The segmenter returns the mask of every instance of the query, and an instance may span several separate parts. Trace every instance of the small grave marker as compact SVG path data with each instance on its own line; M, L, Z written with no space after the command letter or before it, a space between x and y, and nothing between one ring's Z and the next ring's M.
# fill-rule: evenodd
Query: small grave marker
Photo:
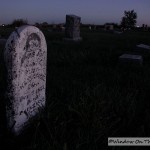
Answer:
M138 44L140 45L136 45L136 47L135 51L137 52L146 53L150 53L150 46L148 45L142 44Z
M141 55L125 54L124 54L120 56L119 57L119 61L122 63L127 63L137 65L142 65L143 61L143 59Z

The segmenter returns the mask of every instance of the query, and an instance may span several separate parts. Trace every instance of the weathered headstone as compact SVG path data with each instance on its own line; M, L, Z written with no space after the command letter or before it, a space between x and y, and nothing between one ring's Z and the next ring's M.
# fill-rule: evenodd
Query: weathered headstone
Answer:
M66 38L65 36L65 40L78 41L82 40L82 38L80 36L80 24L81 18L77 16L73 15L66 15L66 21L65 34Z
M122 63L129 64L138 65L142 65L143 61L143 59L141 55L125 54L124 54L120 56L119 57L119 61Z
M39 110L45 106L46 96L45 97L46 83L46 69L47 51L47 47L45 38L42 32L37 28L33 26L22 26L12 33L8 39L6 44L5 49L4 55L7 69L7 83L6 100L6 104L7 122L9 129L11 129L13 133L18 134L28 125L29 120L38 114Z

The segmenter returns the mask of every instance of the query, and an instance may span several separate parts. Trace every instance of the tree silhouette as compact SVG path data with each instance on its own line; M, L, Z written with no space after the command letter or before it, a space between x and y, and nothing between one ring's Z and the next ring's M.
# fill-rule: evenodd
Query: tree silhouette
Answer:
M130 10L132 11L124 11L124 17L122 17L121 24L122 27L130 29L128 28L131 28L135 27L137 20L136 22L137 17L137 13L135 12L134 11L134 10Z
M11 26L19 27L23 25L27 25L28 23L28 21L23 19L17 19L13 20L13 22L11 24Z

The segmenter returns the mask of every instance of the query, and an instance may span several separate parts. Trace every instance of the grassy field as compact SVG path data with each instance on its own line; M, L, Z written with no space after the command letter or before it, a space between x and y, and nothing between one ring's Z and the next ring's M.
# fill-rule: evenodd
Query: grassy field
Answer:
M101 30L95 31L90 31L86 29L81 29L81 36L84 40L79 43L69 43L62 40L64 36L64 32L50 32L46 29L42 29L46 39L48 47L47 66L47 88L46 92L47 98L45 111L41 113L31 128L18 137L14 137L8 133L0 135L0 139L2 142L0 149L12 148L22 150L98 150L101 148L107 148L107 144L108 137L150 137L150 58L150 54L141 53L144 59L143 66L120 65L118 61L118 57L125 52L135 53L136 44L150 44L150 32L129 31L122 34L115 34ZM1 49L0 56L1 59L0 86L1 101L3 102L4 98L5 77L3 59L3 52ZM0 32L7 38L13 29L2 30L1 28ZM120 147L112 147L113 150L120 150ZM1 124L3 130L5 130Z

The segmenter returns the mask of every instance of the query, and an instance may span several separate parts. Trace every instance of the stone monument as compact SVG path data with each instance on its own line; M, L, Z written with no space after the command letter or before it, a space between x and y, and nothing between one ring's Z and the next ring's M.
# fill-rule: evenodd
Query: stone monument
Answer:
M81 18L77 16L73 15L66 15L66 21L65 34L66 38L65 36L65 40L78 41L82 40L82 38L80 36L80 24Z
M30 119L34 118L38 114L39 110L45 106L46 96L45 97L46 85L46 73L47 47L45 38L42 32L37 28L33 26L23 26L18 28L11 34L6 43L4 54L7 71L7 79L6 102L6 113L8 128L15 134L19 134L28 124Z

